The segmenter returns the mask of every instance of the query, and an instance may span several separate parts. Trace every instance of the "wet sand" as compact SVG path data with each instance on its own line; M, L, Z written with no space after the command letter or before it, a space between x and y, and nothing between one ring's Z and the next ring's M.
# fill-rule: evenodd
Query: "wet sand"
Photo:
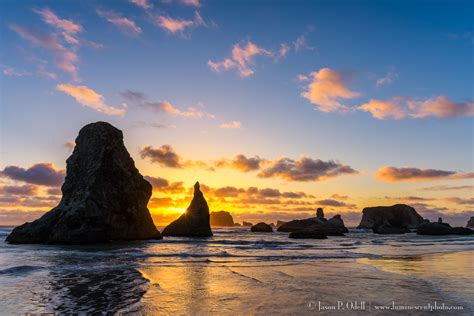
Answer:
M392 304L418 306L437 303L452 306L463 306L464 310L448 313L459 315L472 315L473 308L467 302L474 300L472 283L468 283L473 276L472 263L473 251L447 254L400 258L396 259L365 259L320 260L313 262L301 262L295 261L286 263L230 264L201 263L166 266L157 266L144 264L138 269L150 283L150 287L140 302L126 311L142 312L146 314L190 314L194 315L217 314L303 314L351 312L351 314L394 314L407 313L403 311L377 311L374 306ZM447 311L410 311L411 315L444 315ZM464 287L456 288L461 275L464 279ZM451 282L437 283L442 278L451 278ZM319 310L339 306L338 310ZM461 261L466 264L455 266L455 263ZM443 274L439 279L431 276Z

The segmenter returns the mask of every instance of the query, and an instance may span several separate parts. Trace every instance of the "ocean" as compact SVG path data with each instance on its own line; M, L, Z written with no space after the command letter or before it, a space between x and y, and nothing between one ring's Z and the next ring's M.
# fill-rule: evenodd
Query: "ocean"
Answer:
M448 314L469 315L474 314L474 236L419 236L413 233L401 235L377 235L365 230L351 229L345 237L330 237L325 240L290 240L287 233L251 233L248 227L213 228L214 236L206 239L168 238L160 240L81 246L35 245L11 245L3 242L13 227L0 227L0 314L49 313L170 315L287 314L339 314L344 311L353 314L388 314L443 315Z

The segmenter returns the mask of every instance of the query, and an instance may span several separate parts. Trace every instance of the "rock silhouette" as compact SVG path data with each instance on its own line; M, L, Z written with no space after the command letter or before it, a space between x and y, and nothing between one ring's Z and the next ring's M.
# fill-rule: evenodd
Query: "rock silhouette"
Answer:
M289 235L289 238L298 239L326 239L328 238L326 234L323 233L316 230L301 230L293 232L292 231Z
M242 226L252 226L254 225L250 222L243 221Z
M321 219L325 218L324 217L324 215L323 208L317 208L316 214L316 218Z
M410 229L405 227L394 227L390 225L383 224L381 225L376 225L372 228L374 233L379 234L400 234L409 233L410 231Z
M176 220L167 226L163 231L163 236L199 237L208 237L213 235L210 225L210 217L208 205L200 189L199 181L194 186L194 195L190 205L187 209L185 213Z
M210 215L210 225L213 226L231 227L235 226L232 215L229 212L225 211L219 211L215 212L211 212Z
M432 222L426 221L417 228L417 234L420 235L469 235L474 234L474 231L468 228L460 227L452 227L447 223L439 222Z
M73 244L98 243L116 240L139 240L157 238L163 238L155 226L148 210L147 204L152 192L151 186L140 174L124 145L122 131L105 122L97 122L86 125L80 130L73 153L67 160L67 174L62 189L62 198L58 206L31 223L27 223L15 228L7 238L8 243L50 243Z
M363 209L363 215L360 223L357 228L364 228L375 229L374 232L378 232L378 227L383 225L383 229L386 233L391 229L399 229L397 233L401 233L401 229L412 229L417 227L423 222L423 218L418 214L414 208L404 204L397 204L392 206L388 206L368 207Z
M325 228L331 229L338 232L343 234L348 232L348 230L345 226L343 221L340 215L335 215L334 217L328 220L324 218L318 218L314 217L300 220L294 220L284 223L278 227L277 231L282 232L294 232L302 230L313 230Z
M273 230L271 226L263 222L261 222L256 224L251 227L251 232L265 232L265 233L269 232L273 232Z
M474 217L472 217L468 220L467 227L470 228L474 228Z

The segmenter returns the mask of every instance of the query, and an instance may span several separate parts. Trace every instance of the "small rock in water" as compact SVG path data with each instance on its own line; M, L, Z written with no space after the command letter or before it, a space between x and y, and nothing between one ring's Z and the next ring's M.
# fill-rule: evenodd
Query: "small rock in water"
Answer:
M251 232L273 232L273 230L271 226L263 222L261 222L256 224L251 227Z

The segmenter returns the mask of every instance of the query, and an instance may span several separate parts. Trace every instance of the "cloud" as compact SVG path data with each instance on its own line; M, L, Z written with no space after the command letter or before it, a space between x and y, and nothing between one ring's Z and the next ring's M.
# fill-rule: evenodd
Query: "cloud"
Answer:
M193 20L174 19L170 17L166 16L161 16L161 15L156 18L156 24L162 28L172 33L181 32L185 30L187 28L193 25Z
M337 71L327 68L323 68L318 71L310 73L311 82L308 85L307 90L302 93L301 95L315 105L317 109L322 112L347 111L348 107L340 103L341 100L355 98L361 95L357 92L348 89L342 79L342 76Z
M57 187L53 187L46 190L47 194L52 195L62 195L62 193L61 188Z
M219 198L235 198L232 200L228 200L227 202L235 204L283 204L287 203L292 204L291 200L278 200L282 198L287 199L299 199L310 198L314 197L303 192L282 192L278 189L270 188L260 188L254 187L242 188L231 186L225 186L223 187L215 188L205 187L204 193L208 196Z
M33 211L29 210L30 211L14 210L6 210L0 209L0 223L3 225L12 226L22 224L26 222L30 222L38 218L43 215L46 211L37 210Z
M197 27L202 26L206 27L207 25L201 15L196 11L192 20L187 19L183 19L173 18L169 16L156 14L155 15L151 15L152 21L155 25L173 34L183 34L186 30Z
M34 12L40 15L45 23L50 25L62 32L62 35L66 42L70 44L79 44L79 40L73 36L82 31L82 26L79 24L71 20L59 18L54 12L47 8L42 9L33 9Z
M121 116L125 115L126 110L123 108L118 108L105 104L104 97L91 89L85 86L77 86L69 84L60 84L56 86L56 90L63 92L69 95L75 99L79 103L84 106L91 108L99 112L103 113L107 115L117 116Z
M254 61L257 56L274 57L274 53L273 52L260 47L253 43L248 41L244 44L239 43L235 44L232 49L231 56L219 62L215 62L210 60L208 61L208 65L212 70L216 72L220 72L225 70L236 69L241 77L248 77L254 74L253 65L254 67Z
M303 156L297 160L295 160L288 158L282 158L271 161L266 161L265 165L257 176L264 178L278 177L287 181L318 181L346 174L354 174L358 173L357 171L348 166L332 160L327 161L323 161L319 159L314 159Z
M38 163L26 169L16 166L8 166L3 169L0 173L0 177L5 177L13 180L25 182L31 184L41 185L48 186L59 186L63 183L65 176L65 171L56 169L52 163Z
M0 194L9 195L34 195L37 193L38 189L36 186L27 184L28 185L16 186L0 186Z
M96 11L98 15L114 25L124 34L130 36L137 36L142 33L142 29L138 26L137 26L135 22L129 18L123 17L119 14L113 11L108 11L97 9Z
M239 121L231 121L233 122L225 123L222 124L218 127L225 129L239 129L241 126L241 122Z
M138 6L145 10L150 9L153 7L152 3L149 2L149 0L129 0L129 2Z
M157 163L162 166L172 168L183 168L184 166L181 158L174 150L170 145L164 145L159 148L154 148L151 146L147 146L143 148L140 153L142 159L149 158L152 162Z
M437 200L434 198L428 198L416 196L403 196L399 197L385 196L385 199L394 200L399 200L413 202L417 202L430 201Z
M330 196L330 197L337 200L347 200L350 198L346 195L341 195L337 193L334 194Z
M381 119L381 120L389 118L397 119L404 119L407 115L402 105L400 104L402 100L398 98L393 99L388 101L384 101L373 99L367 103L360 105L359 109L365 112L370 112L374 118Z
M456 103L450 100L445 96L441 95L424 101L416 101L410 100L407 102L407 106L410 111L410 115L414 118L436 117L437 118L448 118L464 116L470 117L474 116L474 101L470 101L462 103Z
M2 69L2 73L6 76L21 77L27 76L31 76L31 73L27 71L21 71L16 69L12 67L7 66L2 64L0 64L0 68Z
M237 170L245 172L259 170L260 166L263 161L259 156L251 157L247 157L242 154L238 154L232 159L226 159L224 158L213 163L217 167L230 167Z
M173 106L170 102L164 101L159 101L157 102L146 102L139 105L142 107L160 112L166 113L174 116L186 118L205 118L214 119L215 117L213 114L207 113L199 110L193 107L189 107L184 111L177 108Z
M283 58L287 56L290 50L290 48L286 43L282 43L281 45L280 43L280 47L278 51L278 55L276 55L280 58Z
M461 205L474 205L474 198L470 198L466 199L457 197L449 197L444 199L448 202L449 202Z
M69 140L71 141L67 141L64 145L64 147L68 148L71 152L75 147L75 141Z
M327 206L339 208L339 207L343 208L342 207L350 209L355 209L357 205L353 204L349 204L345 202L336 200L334 199L324 199L322 200L316 201L316 204L319 206Z
M201 6L200 0L180 0L181 3L188 6L199 7Z
M306 39L305 35L300 35L293 43L293 45L296 52L297 52L304 49L310 50L314 50L314 47L309 46L306 40Z
M120 97L130 102L137 103L143 102L146 98L146 96L144 93L137 91L130 90L127 90L119 92Z
M453 171L449 171L432 169L406 168L400 168L389 166L384 166L376 171L375 178L381 181L388 182L413 181L426 181L444 179L467 179L474 178L474 173L461 173Z
M76 64L78 61L78 57L75 52L67 48L59 42L55 34L48 34L42 33L36 30L29 29L12 23L9 27L21 37L34 45L42 48L54 54L56 66L71 75L74 81L80 81Z
M391 84L395 81L398 76L398 74L393 71L389 71L386 75L376 80L376 86L378 87Z
M420 190L429 191L441 191L460 190L474 190L474 185L453 186L444 185L438 185L440 186L435 186L425 187Z
M257 156L253 157L247 157L242 154L238 154L232 159L223 158L219 160L208 163L200 161L184 161L173 149L169 144L156 149L150 146L144 147L140 152L142 159L149 158L151 161L170 168L183 168L188 167L205 169L209 171L215 171L211 165L217 168L232 168L242 172L260 171L257 176L263 178L280 178L287 181L318 181L346 174L357 174L357 171L348 166L332 160L324 161L303 156L296 160L291 159L286 157L273 160L263 159Z
M183 182L171 182L166 179L158 177L146 176L144 178L151 183L152 186L154 191L157 191L165 193L181 193L185 191L185 189L183 185Z
M445 96L438 96L433 98L422 101L400 97L396 97L386 101L375 99L370 100L369 102L361 105L358 109L366 112L370 112L374 118L381 119L385 119L389 118L396 119L402 119L406 118L421 119L431 117L442 119L457 117L470 117L474 116L474 102L470 101L462 103L456 103L450 100Z

